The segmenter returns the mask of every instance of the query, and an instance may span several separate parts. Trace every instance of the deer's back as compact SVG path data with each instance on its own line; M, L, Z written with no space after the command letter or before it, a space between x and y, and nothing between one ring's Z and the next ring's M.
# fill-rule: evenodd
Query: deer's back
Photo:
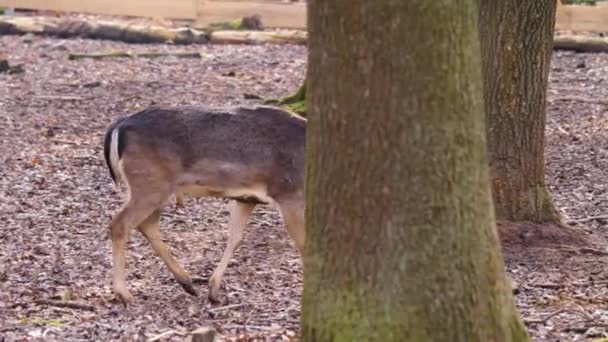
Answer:
M301 190L304 179L306 121L282 109L262 106L251 108L239 107L222 109L188 106L173 107L161 106L152 106L125 119L118 124L125 148L125 153L141 154L146 153L168 165L178 179L173 180L180 186L200 185L218 189L243 188L262 185L266 187L269 195L273 196L277 193L285 193Z

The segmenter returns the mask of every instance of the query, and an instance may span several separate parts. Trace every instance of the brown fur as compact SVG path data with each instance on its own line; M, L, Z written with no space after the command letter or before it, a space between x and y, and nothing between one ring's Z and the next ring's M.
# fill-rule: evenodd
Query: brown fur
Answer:
M160 208L174 194L177 205L181 207L185 195L196 197L221 197L234 199L230 207L229 237L226 249L209 282L209 299L217 302L220 283L229 261L242 238L242 232L249 216L257 204L270 203L278 206L283 216L288 232L295 242L297 248L303 253L305 240L304 223L304 172L306 123L305 119L279 108L268 107L216 109L189 106L173 107L153 106L114 123L107 131L104 151L111 174L118 182L124 180L129 186L129 200L113 218L110 226L113 252L113 288L118 298L127 303L133 299L126 286L125 250L130 228L136 228L143 234L177 280L189 294L197 295L190 276L171 255L166 245L161 241L159 228Z

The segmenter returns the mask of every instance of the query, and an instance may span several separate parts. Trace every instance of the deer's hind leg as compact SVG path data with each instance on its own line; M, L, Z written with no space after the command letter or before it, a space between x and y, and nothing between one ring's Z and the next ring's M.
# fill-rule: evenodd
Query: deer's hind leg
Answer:
M182 267L171 254L165 243L161 240L160 229L160 210L156 210L137 227L150 243L155 252L162 260L176 279L182 286L186 292L194 296L198 296L198 293L193 286L193 283L190 274L182 268Z
M218 265L214 271L209 281L208 299L212 302L217 303L219 300L219 289L222 278L230 260L235 250L241 242L243 235L243 230L249 217L257 204L247 202L233 201L230 205L229 211L230 215L228 227L229 228L227 245L225 249L222 257Z
M278 201L281 213L282 213L283 219L289 235L294 241L296 247L303 258L304 254L306 236L305 229L305 221L304 202L301 198L291 199L282 199Z
M126 246L128 239L130 229L138 226L150 216L168 199L171 194L171 189L165 186L153 186L149 178L139 178L144 181L141 185L139 181L134 184L129 183L130 196L129 200L118 213L114 216L110 225L110 231L112 243L112 253L113 267L112 271L113 285L113 289L116 297L126 303L132 302L133 298L127 288L126 281L126 272L125 268L126 260Z

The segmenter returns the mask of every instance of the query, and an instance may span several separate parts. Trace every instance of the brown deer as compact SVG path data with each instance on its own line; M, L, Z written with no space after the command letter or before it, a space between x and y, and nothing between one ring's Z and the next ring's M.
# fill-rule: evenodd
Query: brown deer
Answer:
M104 157L115 185L125 181L129 190L128 200L113 218L110 225L113 269L113 290L118 299L128 304L133 298L126 286L125 251L130 228L136 228L143 234L186 292L196 296L192 278L174 258L161 240L159 227L160 209L174 193L179 204L183 195L194 197L215 197L232 199L229 205L229 236L222 258L210 278L208 297L211 302L218 302L218 294L223 275L234 252L242 239L243 229L256 204L272 204L280 210L288 232L299 251L303 253L305 242L304 217L304 188L306 120L283 109L265 106L252 107L214 108L187 106L152 106L144 110L116 121L107 130L104 143Z

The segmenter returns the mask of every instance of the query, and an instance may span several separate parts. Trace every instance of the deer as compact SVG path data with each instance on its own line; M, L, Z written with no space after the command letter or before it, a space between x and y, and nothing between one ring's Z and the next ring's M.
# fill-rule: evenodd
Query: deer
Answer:
M195 296L199 295L193 284L193 277L178 263L160 236L160 211L173 194L180 204L184 195L194 198L210 197L227 199L229 215L227 243L220 260L208 281L208 301L218 304L221 281L235 250L242 241L244 228L256 205L270 205L279 210L288 234L302 257L305 247L304 196L306 119L282 108L262 105L251 107L243 106L221 107L174 105L152 105L142 110L115 120L107 129L104 140L104 159L115 187L127 183L128 195L119 211L113 215L109 226L112 246L112 283L114 296L126 305L134 301L126 283L126 246L131 228L140 231L186 293Z

